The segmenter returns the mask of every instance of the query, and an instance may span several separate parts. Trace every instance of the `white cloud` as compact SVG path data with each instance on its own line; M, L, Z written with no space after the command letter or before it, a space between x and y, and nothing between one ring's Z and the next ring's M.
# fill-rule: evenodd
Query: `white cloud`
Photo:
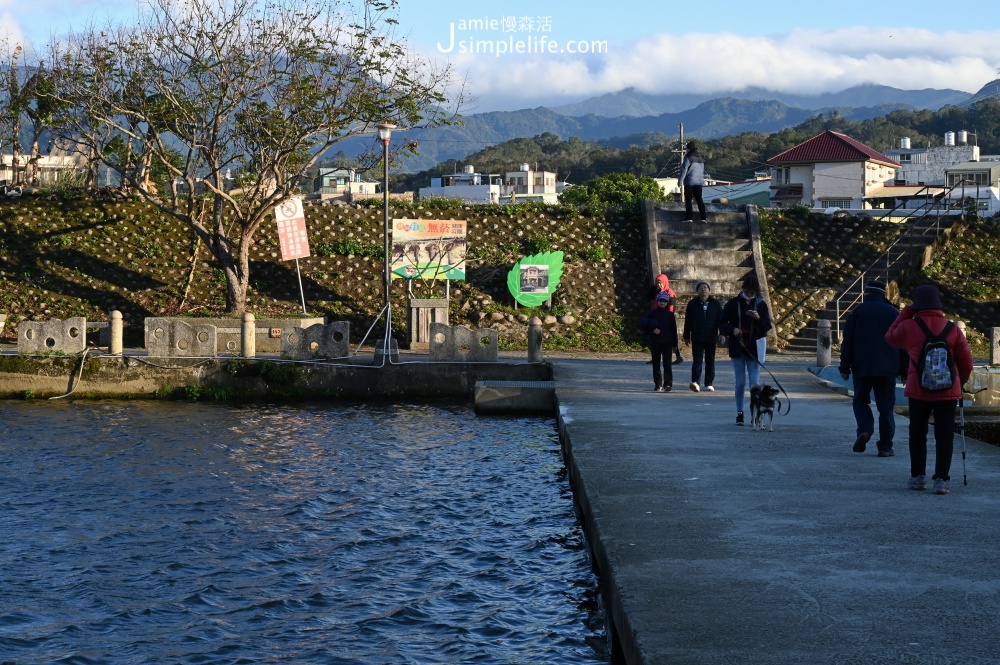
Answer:
M1000 41L1000 31L934 32L926 30L857 27L829 31L797 30L783 35L748 36L729 33L670 35L654 35L622 46L611 44L606 55L537 54L521 56L465 53L451 60L458 71L468 72L473 93L485 100L508 100L507 109L593 96L632 87L651 94L702 93L736 90L751 86L804 94L837 91L860 83L875 83L905 89L950 88L973 92L996 77L1000 60L994 45Z

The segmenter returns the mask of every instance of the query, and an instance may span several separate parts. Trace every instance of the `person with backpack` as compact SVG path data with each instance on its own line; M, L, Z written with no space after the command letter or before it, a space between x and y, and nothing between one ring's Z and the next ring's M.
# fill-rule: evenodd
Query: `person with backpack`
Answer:
M906 376L906 353L889 345L883 337L898 316L899 309L886 299L886 285L880 281L874 280L867 283L864 289L864 300L848 316L844 327L839 369L840 376L846 381L853 375L853 409L856 421L856 437L853 447L854 452L863 453L869 440L875 432L875 421L871 406L872 393L877 408L879 437L876 443L878 457L894 457L893 442L895 427L894 413L897 376Z
M910 360L904 393L908 397L910 424L909 430L910 472L908 487L913 490L926 490L927 437L930 418L933 414L936 449L934 472L932 477L934 494L947 494L950 489L950 469L953 453L955 416L958 400L962 399L962 386L970 379L973 363L972 354L964 335L953 322L945 318L938 290L932 285L922 285L915 288L913 302L903 308L885 335L885 340L894 347L907 350Z

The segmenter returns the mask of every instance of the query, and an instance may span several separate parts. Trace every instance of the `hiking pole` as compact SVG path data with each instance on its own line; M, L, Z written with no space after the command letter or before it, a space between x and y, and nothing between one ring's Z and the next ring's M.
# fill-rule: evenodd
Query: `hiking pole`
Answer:
M965 422L964 413L964 395L959 398L960 422L959 428L962 439L962 451L963 473L963 485L967 486L966 450Z

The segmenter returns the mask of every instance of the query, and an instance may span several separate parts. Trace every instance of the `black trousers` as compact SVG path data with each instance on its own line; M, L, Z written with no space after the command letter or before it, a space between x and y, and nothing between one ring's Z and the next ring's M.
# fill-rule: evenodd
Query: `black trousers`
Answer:
M912 477L924 475L927 461L927 437L929 426L929 418L933 413L934 421L934 434L936 447L934 479L950 480L950 468L953 454L954 436L954 424L957 407L957 399L929 401L910 397L909 402L910 421L909 426L909 445Z
M697 203L701 221L706 221L706 211L703 199L703 186L699 185L684 185L684 194L687 219L692 219L693 203Z
M691 344L693 357L692 362L691 381L694 383L700 383L702 371L702 363L704 362L705 381L704 386L713 386L715 377L715 361L717 345L714 343L708 344L692 340Z
M672 387L673 380L672 369L672 365L673 347L655 344L650 344L650 349L652 358L653 374L654 383L655 387Z

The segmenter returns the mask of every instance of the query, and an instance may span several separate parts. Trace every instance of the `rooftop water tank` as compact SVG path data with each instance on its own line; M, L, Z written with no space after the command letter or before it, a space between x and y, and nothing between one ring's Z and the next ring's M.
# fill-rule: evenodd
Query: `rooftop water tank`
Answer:
M960 130L957 137L959 145L967 145L968 141L968 132L965 130Z
M529 164L527 163L522 163L520 166L520 171L522 171L526 172L531 170Z
M911 146L910 137L902 137L900 141L900 148L908 150Z
M467 165L463 167L463 172L467 174L474 174L475 170L473 165Z
M955 133L950 131L944 133L944 142L945 146L955 146Z

